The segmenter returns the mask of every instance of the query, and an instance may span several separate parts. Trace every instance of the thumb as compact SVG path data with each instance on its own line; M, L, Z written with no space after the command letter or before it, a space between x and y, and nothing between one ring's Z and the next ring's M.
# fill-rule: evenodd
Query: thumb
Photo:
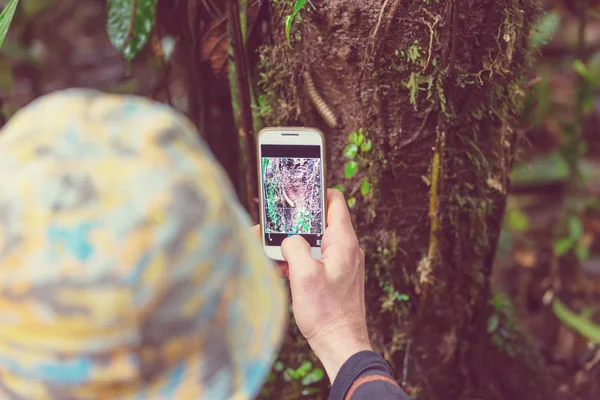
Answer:
M322 267L312 256L310 246L306 240L299 235L295 235L284 240L281 246L282 254L289 265L289 278L291 282L308 281L313 281L322 271Z

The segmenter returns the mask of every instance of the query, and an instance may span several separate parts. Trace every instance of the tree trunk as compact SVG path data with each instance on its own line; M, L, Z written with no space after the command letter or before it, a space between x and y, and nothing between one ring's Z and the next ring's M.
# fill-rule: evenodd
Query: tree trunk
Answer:
M357 200L352 215L367 258L367 309L373 345L388 359L407 392L418 399L484 399L550 398L553 389L541 359L506 307L490 308L489 280L509 185L509 177L517 136L513 127L523 93L521 82L528 60L528 38L531 22L537 10L534 0L342 0L314 1L315 11L307 4L291 24L291 44L286 40L285 21L295 2L271 2L271 15L274 43L262 50L263 85L268 125L299 125L320 127L327 135L329 185L343 184L347 198ZM348 159L343 156L350 132L367 131L374 149L357 154L358 172L349 180L343 176ZM306 84L306 71L312 78L316 90L337 118L337 127L328 126L317 110L321 105Z

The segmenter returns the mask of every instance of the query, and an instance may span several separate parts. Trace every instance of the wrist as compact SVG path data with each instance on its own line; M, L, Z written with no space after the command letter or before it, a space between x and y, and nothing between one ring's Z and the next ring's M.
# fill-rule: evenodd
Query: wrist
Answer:
M346 327L329 329L327 332L321 332L309 341L312 349L323 365L331 383L333 383L339 371L346 361L355 354L362 351L373 351L372 347L369 340L366 326L357 329L350 326Z

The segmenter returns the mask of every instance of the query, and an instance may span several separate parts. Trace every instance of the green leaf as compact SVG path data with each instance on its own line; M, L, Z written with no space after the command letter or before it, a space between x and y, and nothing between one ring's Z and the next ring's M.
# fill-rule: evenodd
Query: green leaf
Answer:
M0 47L1 47L8 32L11 22L13 18L18 4L18 0L10 0L8 4L5 6L0 15Z
M284 380L287 382L289 382L295 379L296 379L296 371L290 368L286 368L283 374Z
M338 184L334 186L333 185L332 189L336 189L342 192L343 193L345 192L345 188L340 184Z
M519 165L513 170L511 179L513 183L522 185L539 184L560 181L566 181L569 176L569 167L567 161L558 152L554 152L537 158L530 162Z
M573 238L569 237L564 237L555 242L554 247L554 251L557 256L562 256L568 252L573 246L574 242Z
M274 370L278 372L281 372L283 369L283 363L281 361L277 361L274 365Z
M408 295L406 294L402 294L397 291L395 291L394 294L395 299L398 301L407 301L410 299Z
M344 150L343 153L346 158L353 159L356 155L358 151L358 147L356 144L352 143L350 144L348 144Z
M499 317L497 314L493 314L489 317L487 327L487 332L490 333L495 332L499 325Z
M568 226L569 234L572 239L577 240L583 235L584 228L582 222L580 218L576 216L571 216L568 221Z
M530 36L530 44L534 47L539 48L551 41L560 26L561 21L561 17L557 12L552 11L541 16L535 23Z
M299 11L306 5L307 1L308 0L297 0L291 14L286 17L285 22L285 31L287 42L290 48L293 48L291 44L290 34L291 30L291 27L294 20Z
M369 181L365 178L363 178L361 182L360 193L364 196L368 195L371 189Z
M324 376L324 372L321 368L316 368L308 374L302 379L302 383L304 386L308 386L314 383L320 382L323 378Z
M575 245L575 253L580 263L588 260L590 255L589 247L579 243Z
M356 203L356 198L354 197L352 197L347 200L348 207L351 209L355 207Z
M304 396L308 396L319 393L321 390L318 388L314 387L310 387L302 390L301 394Z
M348 137L348 141L353 144L358 145L357 140L358 142L358 134L355 132L351 132Z
M584 63L580 60L579 59L574 61L572 66L575 71L576 72L588 82L588 83L593 84L595 80L594 76Z
M154 24L157 0L116 0L108 0L108 14L107 29L110 40L114 47L119 50L125 59L129 61L133 60L147 42ZM137 8L133 6L137 4Z
M362 128L360 128L357 135L356 145L358 146L362 145L363 142L365 138L365 136L363 132Z
M356 173L358 169L358 163L355 161L349 161L346 165L344 173L345 174L345 178L348 179L352 178Z
M514 232L526 232L529 228L529 219L526 214L524 214L521 210L517 209L512 209L507 211L505 223L510 230Z
M296 372L299 378L306 376L308 373L312 368L312 363L309 361L304 361L300 367L296 370Z
M563 324L572 329L596 344L600 344L600 325L596 324L592 321L577 314L572 311L557 298L553 299L553 311L559 320L561 320Z
M361 145L360 147L363 152L369 152L372 148L372 143L371 139L367 138Z

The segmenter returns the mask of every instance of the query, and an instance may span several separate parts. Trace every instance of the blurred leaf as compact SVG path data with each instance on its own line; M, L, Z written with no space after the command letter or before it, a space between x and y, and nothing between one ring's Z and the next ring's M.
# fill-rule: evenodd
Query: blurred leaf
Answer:
M0 89L6 92L11 90L13 83L14 79L12 65L5 57L0 57Z
M588 84L595 84L596 82L596 78L594 75L580 59L574 61L572 66L575 71L582 77L585 79Z
M550 42L560 26L561 20L561 16L553 11L545 14L538 18L534 25L530 38L530 44L534 47L539 48Z
M407 301L411 298L406 294L400 293L397 291L395 291L394 294L395 299L398 301Z
M125 59L129 61L133 60L146 43L154 25L157 0L108 0L108 14L107 29L110 40L114 47L121 52Z
M18 0L10 0L6 6L5 6L0 15L0 46L1 48L7 34L16 9L18 4Z
M332 189L336 189L342 192L342 193L345 192L345 188L340 184L338 184L334 186L333 185Z
M361 182L360 193L364 196L368 195L371 189L369 181L367 179L363 178Z
M372 143L371 139L367 138L361 145L360 147L363 152L367 152L371 150L372 148Z
M349 161L346 165L344 173L346 179L352 178L356 173L358 169L358 165L356 161Z
M518 209L509 209L506 214L506 224L508 228L512 231L517 232L526 232L529 228L529 220L528 216Z
M304 396L308 396L319 393L321 389L313 387L311 388L306 388L300 393Z
M324 376L324 372L321 368L316 368L308 374L302 379L302 383L304 386L308 386L314 383L316 383L322 380Z
M348 137L348 141L353 144L358 145L357 140L358 142L358 134L355 132L351 132Z
M284 380L287 382L298 379L297 378L297 376L296 371L291 368L286 368L283 374Z
M283 363L281 361L277 361L274 365L274 370L278 372L281 372L283 369Z
M304 7L307 2L307 0L297 0L295 5L292 11L291 15L287 16L285 20L285 31L287 42L290 48L292 48L290 37L291 27L292 24L294 19L300 10Z
M582 263L588 260L590 255L589 247L583 244L579 243L575 245L575 253L580 263Z
M505 227L500 231L500 235L498 243L498 247L497 251L498 257L507 257L511 255L511 251L513 247L513 240L511 232Z
M51 0L21 0L22 8L26 16L32 16L38 13L47 9L51 8L55 2Z
M569 234L572 239L577 240L582 236L584 230L582 222L580 218L576 216L571 216L568 221L568 226Z
M356 198L354 197L352 197L347 200L348 207L351 209L355 207L356 203Z
M300 367L296 370L299 379L307 375L308 373L312 368L312 363L309 361L304 361Z
M558 256L562 256L568 252L573 246L574 242L573 238L569 237L565 237L560 239L554 243L554 253Z
M346 158L353 159L356 155L358 151L358 147L356 144L352 143L351 143L347 145L343 152L343 153Z
M592 321L577 314L572 311L557 298L553 299L553 310L558 319L561 320L564 325L574 330L594 343L600 344L600 325L596 324Z
M8 58L13 62L17 62L26 63L32 65L38 65L39 61L36 57L17 41L13 40L7 39L4 43L1 50L2 55Z
M499 317L497 314L493 314L489 317L487 327L487 332L490 333L495 332L499 325Z
M563 181L569 178L569 167L565 159L557 151L537 158L530 162L519 165L513 170L511 177L513 183L522 185L547 183L557 181Z

